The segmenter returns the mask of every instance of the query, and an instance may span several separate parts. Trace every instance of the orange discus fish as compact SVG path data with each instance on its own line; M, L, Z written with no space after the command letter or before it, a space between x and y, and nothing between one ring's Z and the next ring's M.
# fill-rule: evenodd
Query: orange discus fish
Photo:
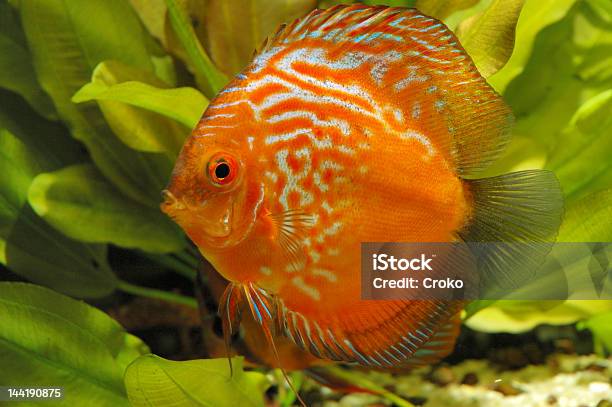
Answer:
M273 333L282 334L317 357L381 368L409 367L433 362L451 352L458 332L461 301L367 301L360 298L360 242L543 241L556 233L563 205L557 180L549 171L527 171L479 180L478 175L497 157L509 141L513 114L481 76L451 31L440 22L411 9L355 5L318 10L282 28L267 41L251 63L211 103L181 151L161 208L181 226L219 273L231 282L221 299L220 311L227 335L237 328L241 311L249 309L272 343ZM508 253L490 252L485 272L494 273Z

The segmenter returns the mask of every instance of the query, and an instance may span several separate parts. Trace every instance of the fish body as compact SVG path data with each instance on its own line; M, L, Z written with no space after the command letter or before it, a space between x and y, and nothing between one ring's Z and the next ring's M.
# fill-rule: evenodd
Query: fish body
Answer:
M355 362L372 367L411 366L430 362L447 354L454 344L462 302L418 301L368 301L360 299L361 242L451 242L477 236L492 228L486 238L522 238L520 231L505 232L504 226L482 215L499 209L493 190L508 188L510 200L500 202L519 212L524 198L516 184L534 184L541 195L552 194L552 208L529 205L530 213L544 225L531 237L539 239L554 232L559 196L549 173L534 173L499 178L488 182L466 181L478 175L501 152L509 140L512 112L479 74L453 34L443 24L412 9L358 6L340 6L324 11L319 10L279 30L262 48L251 64L214 98L180 153L162 209L177 221L216 270L232 283L221 300L221 310L231 332L242 307L248 307L256 320L267 330L276 329L317 357ZM509 223L520 222L512 211Z

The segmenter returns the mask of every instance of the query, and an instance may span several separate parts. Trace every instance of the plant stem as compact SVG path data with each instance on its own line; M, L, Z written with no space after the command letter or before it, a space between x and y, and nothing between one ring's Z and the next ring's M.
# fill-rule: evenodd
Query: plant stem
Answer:
M325 369L333 375L350 383L352 383L364 389L370 390L380 395L400 407L415 407L413 404L393 393L387 390L383 387L373 382L362 375L350 371L337 366L327 366Z
M168 12L169 21L178 39L186 53L194 69L196 78L200 86L204 87L203 91L209 99L213 98L223 86L227 83L228 79L220 70L218 70L205 51L198 39L191 23L190 18L177 0L166 0L166 5Z
M118 284L118 289L122 291L133 295L157 299L169 302L188 306L194 308L198 308L197 302L194 298L166 291L135 285L119 279Z
M199 261L197 257L192 255L191 253L186 250L179 252L173 253L177 258L195 269L197 269Z
M142 252L143 256L148 258L163 266L167 267L177 273L191 280L195 280L196 276L196 267L192 267L179 260L171 255L159 255Z
M188 245L186 251L195 258L199 258L200 257L200 253L198 249L191 245Z
M279 390L281 387L285 390L281 397L280 391L279 396L280 407L291 407L295 402L297 397L295 391L287 391L284 387L279 385ZM289 378L291 381L295 390L299 392L303 382L303 374L298 371L289 373ZM284 378L281 371L281 378L284 383Z
M282 400L285 400L287 396L287 390L285 386L286 385L284 377L282 373L281 369L277 368L272 371L277 384L278 392L278 399L282 404Z

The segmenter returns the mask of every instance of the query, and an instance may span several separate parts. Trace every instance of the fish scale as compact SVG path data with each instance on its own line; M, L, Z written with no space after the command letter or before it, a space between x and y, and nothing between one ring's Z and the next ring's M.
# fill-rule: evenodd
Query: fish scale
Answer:
M259 55L244 75L223 91L218 103L223 107L220 111L235 108L231 94L239 93L254 111L250 119L262 126L268 125L269 131L264 131L264 144L273 146L266 150L268 162L277 165L264 168L274 181L269 190L275 191L284 210L299 209L309 213L318 213L320 208L308 208L309 203L324 201L329 209L319 213L310 233L310 240L329 246L334 243L331 237L338 233L342 225L342 202L338 202L337 194L329 193L337 184L347 181L342 169L358 166L361 173L367 173L368 165L358 165L365 161L359 154L359 150L368 149L367 134L373 134L390 127L399 133L398 137L413 138L428 146L432 143L418 131L405 132L405 119L401 111L393 111L395 122L388 120L393 107L390 103L376 103L375 95L361 80L348 87L338 78L359 68L370 73L371 87L385 89L389 86L381 80L392 70L405 71L405 62L399 53L389 50L382 58L374 58L375 53L350 51L342 55L330 56L328 50L317 43L298 47L276 47ZM317 250L310 250L305 253L310 263L317 264L322 253ZM417 77L413 66L403 81L425 82ZM320 69L332 69L334 74L326 75ZM367 42L381 36L373 34ZM304 280L297 280L304 289ZM408 86L405 82L398 91ZM397 83L394 77L390 83Z

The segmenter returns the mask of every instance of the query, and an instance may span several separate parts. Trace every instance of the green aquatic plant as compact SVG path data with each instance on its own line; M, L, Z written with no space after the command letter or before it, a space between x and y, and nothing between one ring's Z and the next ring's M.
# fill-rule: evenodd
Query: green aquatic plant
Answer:
M158 210L161 193L183 141L217 91L247 64L257 46L281 23L290 21L316 8L351 2L303 0L0 0L0 261L7 270L34 284L0 282L0 384L65 386L64 405L162 405L171 399L178 405L262 405L269 382L264 374L244 371L240 359L235 359L232 380L225 360L168 361L150 354L147 345L127 332L108 315L77 299L95 300L120 291L196 307L195 299L168 291L146 288L117 272L108 259L109 247L120 247L192 280L199 261L180 229ZM554 169L563 187L567 205L560 241L612 241L612 4L607 0L369 0L362 3L415 7L442 20L455 31L481 71L512 107L517 119L512 144L491 170L491 174L526 168ZM610 353L610 301L571 301L545 304L533 301L474 302L468 310L467 325L480 330L515 332L525 331L541 323L575 323L594 332L598 351Z

